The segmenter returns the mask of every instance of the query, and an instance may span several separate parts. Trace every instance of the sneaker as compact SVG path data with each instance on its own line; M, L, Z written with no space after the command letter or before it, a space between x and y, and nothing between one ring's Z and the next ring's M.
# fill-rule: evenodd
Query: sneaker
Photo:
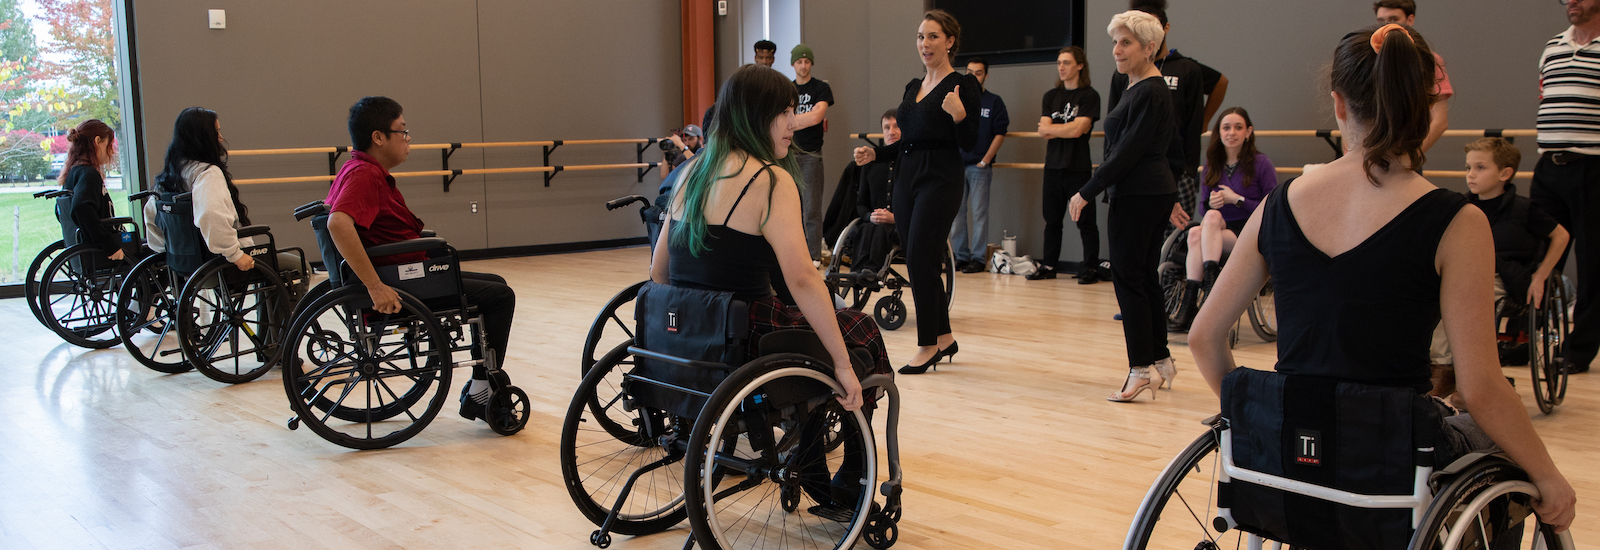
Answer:
M1024 277L1028 280L1036 280L1055 279L1057 278L1055 269L1045 266L1041 266L1033 273Z
M957 262L961 272L964 273L977 273L986 271L986 265L980 261L975 260L969 261L962 265L962 262Z
M1589 372L1589 365L1585 364L1581 366L1575 363L1568 363L1563 359L1564 369L1566 374L1579 374Z
M488 399L488 395L482 395L484 403L480 403L470 392L473 383L470 380L463 388L461 393L459 415L468 420L486 419L486 403ZM487 385L485 385L485 392L487 392Z
M1081 269L1077 276L1077 283L1081 285L1094 284L1101 281L1099 270L1092 267Z

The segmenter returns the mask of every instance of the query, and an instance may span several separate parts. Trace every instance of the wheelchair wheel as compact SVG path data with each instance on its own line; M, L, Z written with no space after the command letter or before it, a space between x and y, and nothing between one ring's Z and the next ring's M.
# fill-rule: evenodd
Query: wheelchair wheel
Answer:
M166 268L165 253L157 253L147 257L134 266L122 284L117 297L117 326L119 334L125 335L122 343L131 356L142 365L161 373L174 374L188 371L193 368L185 358L178 336L176 319L178 290L172 272Z
M619 534L640 535L662 532L683 520L685 514L683 472L679 463L683 457L684 430L690 422L651 408L635 407L624 391L623 382L635 363L627 348L634 343L629 339L612 349L592 365L574 395L563 422L560 443L560 459L563 478L571 497L581 513L597 526L602 526L615 506L618 514L608 529ZM629 479L646 466L655 466L638 474L631 487L627 486ZM619 508L615 503L624 493L628 496Z
M492 393L486 409L486 421L494 432L500 435L506 436L513 435L521 431L526 425L529 419L530 411L530 405L527 393L515 386L508 386Z
M1550 414L1563 402L1567 384L1567 376L1562 358L1564 341L1569 328L1565 287L1559 281L1559 276L1547 279L1545 286L1545 304L1539 308L1528 307L1529 357L1533 387L1537 405L1544 414Z
M953 304L953 298L955 282L956 264L953 249L947 241L946 248L946 254L942 261L940 273L942 286L946 303L947 311Z
M873 314L875 320L879 326L886 330L896 330L904 326L908 317L906 305L903 300L898 297L892 295L882 297L875 303Z
M1434 483L1436 495L1413 535L1409 548L1415 550L1453 550L1459 548L1526 548L1573 549L1570 532L1558 535L1548 526L1538 523L1532 512L1532 502L1538 491L1529 483L1525 472L1501 456L1492 455L1480 459L1453 476L1435 477Z
M1218 449L1220 432L1213 427L1194 441L1169 463L1147 492L1128 531L1123 548L1127 550L1154 549L1242 548L1248 534L1236 529L1218 533L1212 524L1216 514L1216 489L1221 467Z
M284 350L302 350L310 338L334 337L341 341L326 344L346 351L324 365L308 367L308 363L295 355L282 358L285 390L298 419L331 443L355 449L387 448L410 439L428 425L450 397L448 389L452 367L450 342L428 308L408 293L400 292L401 312L387 315L369 311L370 301L364 286L350 285L331 291L307 307L292 326ZM342 329L325 331L312 328L318 326Z
M590 368L598 359L598 354L603 354L618 342L633 338L633 328L631 324L633 319L632 302L636 299L639 289L648 281L642 281L632 285L615 295L603 308L592 323L586 336L580 363L580 377L586 374Z
M40 277L39 304L47 327L70 344L93 349L103 349L117 345L122 341L116 330L115 299L128 266L126 260L110 260L104 250L92 245L78 245L67 249L54 259Z
M187 361L205 376L219 382L234 384L252 381L263 375L273 366L288 323L288 289L276 272L261 262L250 272L241 272L230 262L218 257L203 265L187 281L178 300L177 333Z
M64 241L58 240L45 247L31 262L27 272L23 287L25 299L34 317L43 325L48 325L41 307L39 298L40 292L40 272L48 266L65 248Z
M1161 248L1158 270L1158 280L1163 292L1166 314L1170 318L1177 313L1187 277L1185 265L1187 259L1188 243L1187 235L1189 229L1198 226L1198 222L1192 222L1183 228L1167 235Z
M1273 284L1269 279L1252 302L1248 310L1251 325L1258 337L1267 342L1275 342L1277 335L1277 322Z
M862 535L869 518L885 521L873 513L873 490L877 484L877 455L870 425L861 411L843 412L833 396L840 391L830 376L818 370L819 362L797 354L778 354L760 358L736 370L714 391L692 430L685 460L688 514L696 542L709 549L766 548L851 548ZM846 440L839 450L826 452L823 441L828 414L839 411ZM745 475L716 476L718 467L739 471Z

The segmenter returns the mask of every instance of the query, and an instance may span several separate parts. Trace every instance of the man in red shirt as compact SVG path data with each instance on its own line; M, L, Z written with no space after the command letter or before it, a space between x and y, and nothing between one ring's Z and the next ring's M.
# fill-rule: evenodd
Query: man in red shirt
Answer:
M348 124L354 150L336 177L325 201L331 212L327 226L336 247L367 290L376 310L382 313L397 313L401 308L398 293L380 281L374 267L421 261L426 258L425 252L370 258L366 255L365 247L419 238L424 225L409 209L389 170L405 161L408 155L410 138L400 104L386 97L365 97L350 108ZM476 306L483 319L488 347L493 350L497 366L503 366L515 307L515 294L502 277L490 274L464 272L460 273L468 302ZM472 379L463 389L460 414L470 420L484 417L484 409L491 392L487 377L487 365L474 366ZM473 349L474 358L481 358L478 349Z

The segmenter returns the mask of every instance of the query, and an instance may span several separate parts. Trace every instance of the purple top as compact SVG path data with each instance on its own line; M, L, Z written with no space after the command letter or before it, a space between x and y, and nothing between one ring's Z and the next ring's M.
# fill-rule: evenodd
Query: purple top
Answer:
M1254 162L1255 174L1250 188L1244 188L1242 172L1236 172L1230 176L1225 173L1218 183L1227 187L1245 199L1243 207L1228 203L1218 210L1226 221L1246 220L1261 202L1278 184L1275 167L1265 154L1257 153ZM1204 216L1209 209L1209 195L1219 188L1206 185L1202 185L1200 197L1199 216ZM1214 167L1207 165L1200 181L1205 182Z

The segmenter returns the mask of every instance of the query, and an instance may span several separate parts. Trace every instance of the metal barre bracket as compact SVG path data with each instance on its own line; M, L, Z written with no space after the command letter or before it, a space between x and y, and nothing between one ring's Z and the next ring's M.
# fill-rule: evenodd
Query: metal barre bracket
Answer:
M562 172L564 168L558 165L549 167L553 170L544 173L544 186L549 188L551 181L556 173Z
M645 175L653 169L657 167L659 163L648 163L648 167L642 168L637 168L637 183L642 183ZM643 164L642 159L641 160L641 164Z
M1342 137L1334 137L1332 134L1333 130L1316 130L1316 136L1321 138L1335 151L1335 158L1342 158L1343 154L1342 141Z
M447 170L452 173L447 176L442 176L443 190L446 194L449 192L454 179L462 173L459 169L451 169L449 165L449 160L455 151L461 148L461 143L450 143L449 149L441 149L442 165L442 170Z
M643 156L650 146L658 142L658 138L648 138L646 142L636 146L636 163L645 164ZM650 163L648 168L637 169L637 183L642 183L644 177L649 171L657 166L657 163Z
M564 140L553 140L552 145L546 146L542 146L543 154L543 166L550 166L550 157L551 153L564 144ZM547 177L547 187L548 185L548 175Z
M348 147L342 146L336 146L334 152L328 153L329 171L329 176L337 176L338 168L337 160L343 153L349 151Z

